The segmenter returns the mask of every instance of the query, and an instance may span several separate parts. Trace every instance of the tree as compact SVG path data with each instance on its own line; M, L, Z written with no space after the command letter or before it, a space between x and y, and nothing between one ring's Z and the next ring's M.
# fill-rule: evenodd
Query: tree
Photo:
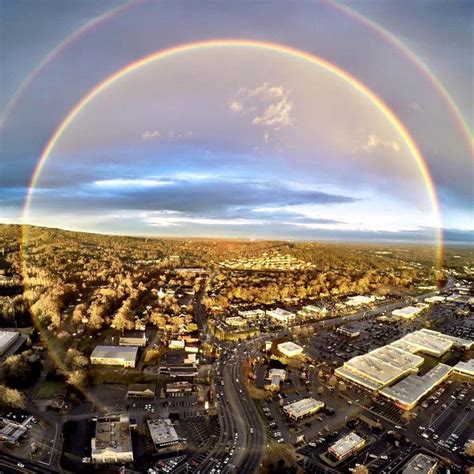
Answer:
M465 444L464 448L465 454L470 457L474 457L474 440L470 440Z
M328 383L329 387L334 388L337 386L338 382L337 377L333 375L329 378Z
M86 387L88 382L87 373L83 370L78 369L68 374L68 383L72 385L77 388L82 389Z
M358 474L369 474L369 470L366 465L361 465L359 464L354 468L353 473Z
M0 405L5 407L12 408L24 408L25 404L25 398L23 394L19 391L15 389L10 388L4 385L0 385Z

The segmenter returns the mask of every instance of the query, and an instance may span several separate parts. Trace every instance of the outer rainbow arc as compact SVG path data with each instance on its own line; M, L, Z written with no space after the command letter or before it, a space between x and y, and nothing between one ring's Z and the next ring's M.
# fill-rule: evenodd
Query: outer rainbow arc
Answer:
M337 10L361 23L381 37L404 54L428 80L441 96L444 100L458 124L471 155L474 160L473 147L474 140L473 134L458 106L437 76L429 68L409 47L393 34L379 24L349 7L340 3L336 0L326 0L329 4Z
M27 224L29 208L35 186L43 168L51 152L63 133L87 104L116 81L130 73L151 62L178 54L203 48L224 47L245 47L265 49L290 55L320 66L328 70L346 81L355 89L371 101L395 127L404 139L416 163L423 178L430 200L436 224L437 264L441 266L443 254L443 242L441 226L441 219L439 205L433 182L424 158L407 129L395 114L376 94L354 77L337 66L321 58L306 52L280 44L260 41L236 39L214 39L175 46L146 56L132 63L113 74L101 82L84 97L68 114L51 137L41 155L33 174L25 201L23 212L23 225Z

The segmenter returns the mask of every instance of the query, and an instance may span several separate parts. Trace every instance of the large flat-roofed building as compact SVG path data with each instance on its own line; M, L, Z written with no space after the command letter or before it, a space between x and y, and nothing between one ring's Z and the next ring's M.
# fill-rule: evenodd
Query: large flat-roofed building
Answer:
M190 382L186 381L178 381L180 382L168 383L166 385L166 389L165 391L166 395L173 396L171 397L182 396L191 395L193 392L193 386Z
M162 453L168 451L175 451L180 449L184 449L186 441L185 439L179 437L173 425L169 419L156 419L152 420L148 419L147 423L152 440L157 450Z
M409 374L414 370L412 366L406 367L401 367L385 361L381 358L375 356L371 353L364 355L355 357L344 363L343 367L336 369L335 374L351 380L372 389L379 389L392 383Z
M416 316L421 312L423 311L423 308L418 307L414 306L409 306L402 308L393 310L391 315L395 316L400 317L404 319L410 319Z
M266 315L279 322L285 324L289 324L289 323L294 321L295 319L295 314L291 312L281 308L278 308L274 310L270 310L266 311Z
M359 331L345 327L341 326L343 327L339 327L336 329L336 333L340 334L347 337L354 338L359 336L360 335L360 331Z
M354 432L352 432L337 441L332 445L328 449L328 453L338 461L345 459L354 454L365 446L366 440Z
M138 347L128 346L109 346L97 345L90 356L91 364L100 365L119 365L125 367L135 367L138 351Z
M295 402L291 403L283 407L283 411L287 414L288 417L292 419L297 420L305 416L311 415L317 412L325 406L324 402L316 400L312 398L305 398Z
M247 321L243 318L240 316L234 316L232 317L228 317L225 319L225 323L229 326L234 327L242 327L247 325Z
M238 315L243 318L248 319L261 319L265 317L265 311L261 309L256 309L252 310L238 311Z
M452 342L454 346L464 350L468 350L472 349L474 345L474 341L469 340L462 338L445 334L435 331L428 329L424 328L418 331L421 334L425 334L430 337L434 337L442 340Z
M423 365L424 362L424 358L418 355L403 350L397 347L389 345L386 345L372 351L368 354L379 359L388 364L401 369L412 369L413 371L417 371L419 367Z
M413 348L409 351L413 353L420 352L429 354L438 357L442 356L452 348L454 342L442 339L440 337L432 335L422 331L416 331L405 336L399 340L408 345L407 346Z
M422 453L418 453L407 463L403 469L402 474L434 474L437 470L438 464L438 460L435 458Z
M357 295L359 296L355 296L349 297L346 303L347 306L357 306L366 305L371 303L375 301L375 297L373 296L369 296Z
M130 425L130 421L128 415L112 415L99 418L96 423L95 437L91 441L91 458L94 463L110 463L133 462L133 452Z
M19 338L20 337L20 333L16 331L0 331L0 356L7 352Z
M434 304L444 302L446 298L442 296L436 295L434 296L428 297L424 299L425 302L430 304Z
M128 333L123 336L120 336L119 341L119 346L131 346L142 347L146 346L147 341L145 331L137 331Z
M281 343L277 345L277 348L279 352L288 357L294 357L299 355L303 353L303 348L300 346L290 341L282 343Z
M399 407L405 410L409 410L415 407L419 400L426 395L449 376L452 370L450 366L440 363L434 367L422 376L415 375L411 375L402 380L391 387L387 387L381 390L380 394L390 399Z
M327 309L323 307L319 307L312 305L306 305L297 312L298 316L304 317L308 317L319 318L323 317L328 313Z
M129 400L150 400L154 399L156 392L156 387L155 385L140 383L135 384L130 384L127 391L126 398Z
M462 361L458 362L453 368L454 371L462 375L466 375L472 377L474 377L474 359L470 359L470 360L466 362Z

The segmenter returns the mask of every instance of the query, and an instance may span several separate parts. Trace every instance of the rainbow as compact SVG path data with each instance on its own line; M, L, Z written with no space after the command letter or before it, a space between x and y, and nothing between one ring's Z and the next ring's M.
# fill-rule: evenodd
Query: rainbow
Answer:
M0 130L3 129L14 108L31 84L47 66L61 54L67 47L93 29L103 23L124 11L140 0L132 0L128 3L115 7L85 23L60 43L48 53L28 75L22 82L6 105L0 117Z
M347 6L332 0L326 0L329 5L358 22L362 24L370 30L374 32L398 50L414 64L419 71L430 83L444 101L458 125L471 156L474 158L473 149L473 134L468 124L464 118L458 106L442 83L424 62L404 43L385 28Z
M23 224L28 223L28 213L33 193L39 177L53 149L64 132L85 107L96 97L122 78L144 66L152 62L183 53L212 48L252 48L276 52L294 57L324 68L345 81L353 88L368 99L389 121L402 136L414 159L423 179L430 200L436 227L436 257L439 268L441 264L443 255L443 242L440 209L433 181L425 161L419 149L408 131L401 121L389 107L372 91L350 74L326 60L301 50L284 45L260 41L236 39L216 39L212 40L189 43L171 47L146 56L130 64L108 77L93 88L65 117L47 143L40 157L32 176L23 211Z

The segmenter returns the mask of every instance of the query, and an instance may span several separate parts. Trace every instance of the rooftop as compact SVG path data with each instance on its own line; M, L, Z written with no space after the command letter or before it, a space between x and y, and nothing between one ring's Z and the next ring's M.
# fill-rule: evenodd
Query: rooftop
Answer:
M402 474L426 474L430 473L432 469L436 466L437 462L438 461L434 458L421 453L419 453L408 462L402 472Z
M406 405L410 405L414 404L445 378L448 376L452 369L450 366L441 363L429 370L424 376L411 375L400 381L393 386L384 388L380 393L390 398L397 400Z
M418 347L418 351L433 353L437 355L441 355L445 353L450 350L453 344L452 341L444 340L437 336L429 334L425 332L421 331L416 331L405 336L400 340Z
M456 371L471 375L474 375L474 359L470 359L470 360L466 362L462 361L458 362L454 367Z
M296 416L300 416L310 411L324 407L324 402L322 402L313 398L305 398L298 401L289 404L284 407L285 411Z
M302 351L303 348L293 342L289 341L285 342L284 342L277 345L277 347L280 351L282 349L285 351L289 352L293 352Z
M152 439L155 445L158 445L167 443L171 443L180 441L180 438L177 433L174 427L169 419L156 419L154 420L147 420L148 425Z
M92 453L98 453L105 449L111 449L116 452L132 452L132 443L130 429L130 424L128 415L113 415L99 418L96 424L95 438L92 439Z
M335 442L329 449L335 454L339 457L342 457L359 445L365 442L365 439L360 436L354 432L349 433L349 434Z
M128 361L135 361L137 355L138 347L132 346L109 346L99 345L94 348L91 357L110 359L114 358L127 360Z
M424 363L424 358L391 345L387 345L369 352L369 355L377 358L388 364L401 369L415 369Z

